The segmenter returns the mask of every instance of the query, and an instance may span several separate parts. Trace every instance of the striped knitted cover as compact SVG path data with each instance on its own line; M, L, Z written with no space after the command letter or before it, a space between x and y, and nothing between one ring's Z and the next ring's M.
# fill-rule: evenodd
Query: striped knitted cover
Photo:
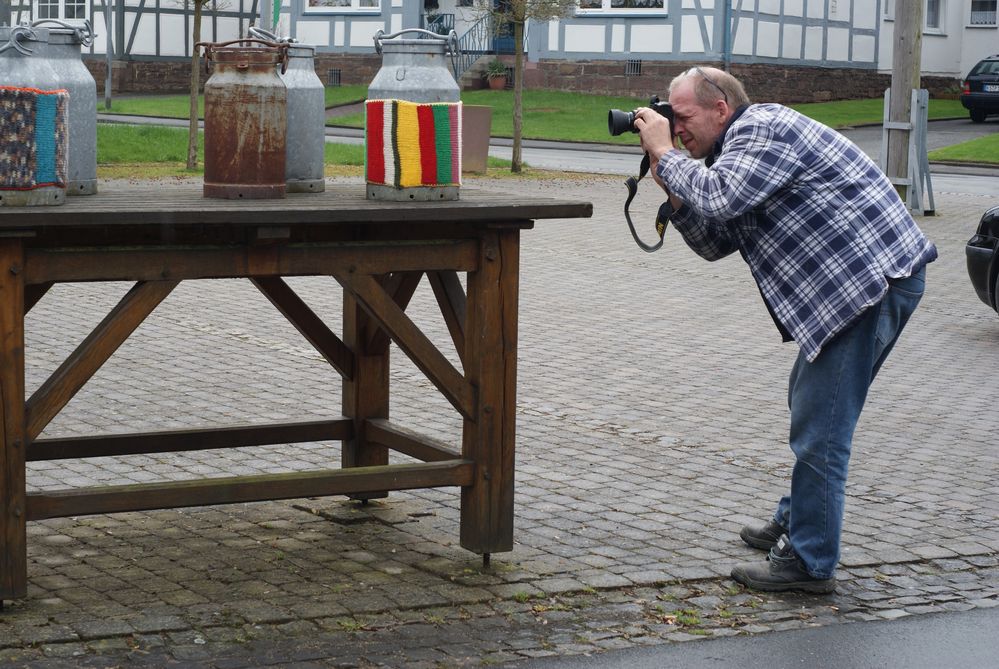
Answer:
M31 190L46 186L65 186L68 139L67 117L69 93L64 90L45 91L31 88L0 86L0 190Z
M368 183L393 186L398 188L428 186L460 186L461 166L461 103L416 103L400 100L367 100L366 105L366 179Z

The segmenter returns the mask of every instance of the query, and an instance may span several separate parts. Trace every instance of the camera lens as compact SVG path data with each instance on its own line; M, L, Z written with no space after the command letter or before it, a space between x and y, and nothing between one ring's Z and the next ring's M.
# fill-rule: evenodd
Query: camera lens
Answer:
M634 132L634 123L635 117L634 112L627 112L615 109L610 109L608 116L608 130L610 135L616 136L629 131Z

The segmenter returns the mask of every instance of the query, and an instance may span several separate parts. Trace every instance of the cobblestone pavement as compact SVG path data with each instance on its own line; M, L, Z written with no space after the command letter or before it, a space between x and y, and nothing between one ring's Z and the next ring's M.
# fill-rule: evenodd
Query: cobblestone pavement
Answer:
M797 349L781 343L743 262L736 257L710 264L694 256L671 230L665 250L650 256L635 248L620 214L625 192L620 178L593 177L540 182L484 181L475 185L591 200L596 210L591 220L543 221L523 235L515 551L492 556L490 567L458 546L458 494L452 489L397 493L367 506L330 498L57 519L29 524L29 596L0 612L0 666L214 666L454 667L512 664L547 654L592 653L614 648L994 606L999 602L999 469L993 408L999 370L999 319L975 298L966 274L963 246L992 197L937 192L938 216L920 220L941 251L929 270L924 300L876 383L855 437L838 593L828 597L750 594L727 578L733 562L761 558L736 536L742 524L767 517L790 476L785 382ZM247 281L182 283L45 431L51 437L338 415L339 385L337 376ZM30 464L28 486L37 489L323 468L339 460L337 444L313 444ZM74 284L56 286L28 315L26 351L29 392L39 385L128 288L123 284ZM398 350L393 360L393 420L456 444L461 425L454 411ZM340 291L332 280L304 278L290 282L316 311L339 323ZM409 307L415 321L436 341L449 341L426 284ZM656 203L650 189L632 214L651 225Z

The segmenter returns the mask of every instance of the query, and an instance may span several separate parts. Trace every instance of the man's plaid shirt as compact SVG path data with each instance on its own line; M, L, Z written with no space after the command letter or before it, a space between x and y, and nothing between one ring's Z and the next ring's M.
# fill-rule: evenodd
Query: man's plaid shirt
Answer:
M818 356L823 345L857 319L862 311L880 301L888 290L887 278L905 278L938 255L934 246L918 228L889 180L865 154L839 133L788 108L774 104L748 105L728 127L706 166L676 150L665 153L655 169L669 190L685 203L671 220L688 245L703 258L715 261L738 250L745 259L782 334L795 340L810 363Z

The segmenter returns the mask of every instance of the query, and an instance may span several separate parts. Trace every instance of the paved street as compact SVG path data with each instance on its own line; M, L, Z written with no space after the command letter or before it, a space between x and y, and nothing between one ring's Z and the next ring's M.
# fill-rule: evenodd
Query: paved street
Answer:
M762 557L737 539L742 524L765 518L786 486L792 460L787 445L786 377L797 349L781 343L743 262L735 256L713 264L698 259L671 230L664 251L649 255L634 246L621 215L625 191L620 178L577 174L555 181L478 180L465 186L592 200L592 220L545 221L523 234L518 411L516 548L493 556L489 567L458 546L456 489L399 493L365 507L334 497L74 518L29 523L29 596L0 612L0 666L377 666L426 668L509 665L547 656L592 654L613 649L994 607L999 603L999 470L994 411L999 375L999 317L976 299L966 274L963 247L986 207L996 204L994 178L951 179L936 192L938 215L919 221L941 252L929 269L927 295L877 381L856 435L849 486L839 591L829 597L749 594L727 578L733 563ZM218 422L264 422L339 415L339 378L249 282L206 281L182 284L45 431L46 437L175 428ZM337 444L314 444L31 464L27 484L33 489L313 469L339 462ZM122 284L56 285L28 315L26 352L30 394L128 289ZM399 350L393 351L393 420L457 444L459 417ZM340 291L332 280L302 278L290 282L316 311L339 323ZM409 307L414 319L435 342L449 339L426 283ZM631 210L650 238L657 198L649 182Z

